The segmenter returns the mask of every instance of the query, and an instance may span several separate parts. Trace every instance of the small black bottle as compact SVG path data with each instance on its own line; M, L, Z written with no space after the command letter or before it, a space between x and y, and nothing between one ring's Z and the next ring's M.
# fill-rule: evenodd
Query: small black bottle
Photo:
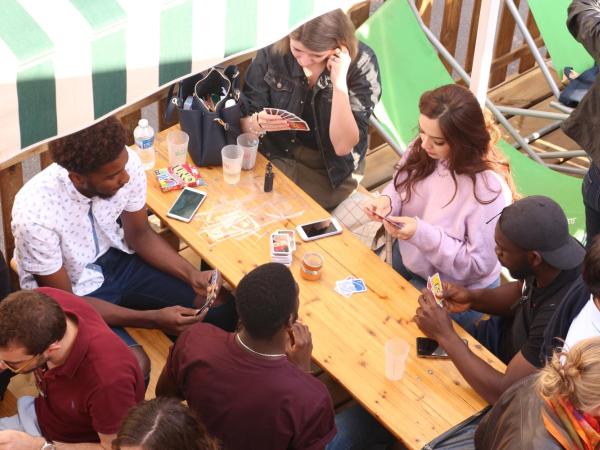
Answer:
M274 174L272 170L272 166L271 162L268 162L266 168L264 183L264 192L271 192L273 189L273 184Z

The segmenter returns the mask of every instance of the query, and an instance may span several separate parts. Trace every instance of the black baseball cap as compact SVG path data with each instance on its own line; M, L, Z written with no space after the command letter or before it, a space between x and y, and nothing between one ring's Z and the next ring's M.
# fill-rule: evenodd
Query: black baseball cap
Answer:
M566 270L574 268L581 264L585 255L585 249L579 242L569 234L567 219L560 205L550 198L543 196L530 196L517 201L503 210L498 222L501 231L512 243L524 250L536 251L541 254L545 262L557 269Z

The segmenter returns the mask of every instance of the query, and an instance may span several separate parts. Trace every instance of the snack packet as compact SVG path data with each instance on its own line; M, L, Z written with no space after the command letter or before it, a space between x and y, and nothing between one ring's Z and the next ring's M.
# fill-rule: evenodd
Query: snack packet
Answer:
M160 188L162 192L166 192L174 190L179 190L185 187L193 187L206 185L199 172L198 168L187 163L184 164L172 166L164 168L155 169L154 172Z

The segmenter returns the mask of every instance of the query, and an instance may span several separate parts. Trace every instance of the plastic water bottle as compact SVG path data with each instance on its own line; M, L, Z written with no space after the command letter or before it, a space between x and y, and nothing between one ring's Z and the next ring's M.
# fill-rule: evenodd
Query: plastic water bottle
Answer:
M155 134L153 128L148 123L148 119L141 119L134 131L134 138L136 146L136 150L140 158L144 170L149 170L154 168L155 164L155 159L154 140Z

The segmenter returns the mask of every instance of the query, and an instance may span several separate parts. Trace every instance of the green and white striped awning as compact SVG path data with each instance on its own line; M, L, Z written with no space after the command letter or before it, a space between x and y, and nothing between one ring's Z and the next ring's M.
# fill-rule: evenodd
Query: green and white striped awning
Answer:
M347 0L0 0L0 164L10 160L29 147L85 127L127 105L143 99L173 81L203 70L228 58L268 44L282 37L301 23L333 8L349 6Z

